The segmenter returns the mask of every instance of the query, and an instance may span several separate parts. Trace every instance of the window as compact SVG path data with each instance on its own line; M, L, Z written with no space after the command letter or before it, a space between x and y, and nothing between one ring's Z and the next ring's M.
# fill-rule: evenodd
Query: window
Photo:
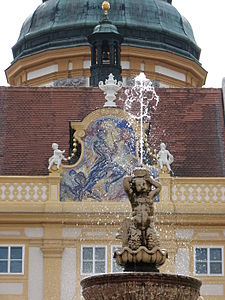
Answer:
M82 263L82 274L93 274L106 273L106 247L104 246L96 246L94 247L90 246L83 246L82 249L82 255L81 259Z
M211 275L218 276L223 275L224 272L223 267L223 248L221 247L196 247L194 251L195 267L195 275Z
M121 250L123 248L120 246L112 246L111 249L111 272L114 273L123 272L123 268L116 263L116 261L113 257L115 251L117 250Z
M24 246L18 246L14 245L16 246L0 246L0 274L23 274L24 272Z

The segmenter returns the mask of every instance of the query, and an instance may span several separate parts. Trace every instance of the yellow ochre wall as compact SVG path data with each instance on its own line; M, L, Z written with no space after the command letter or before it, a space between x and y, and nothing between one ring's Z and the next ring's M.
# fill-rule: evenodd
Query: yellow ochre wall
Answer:
M90 76L90 47L86 46L75 47L62 49L45 51L40 53L22 58L16 61L6 70L6 74L8 82L11 86L51 86L55 80L71 78L78 78L82 77L86 79L85 85L88 86L88 79ZM140 48L128 46L122 46L121 56L122 66L122 75L126 85L126 78L134 77L142 71L145 71L146 77L154 81L159 81L161 87L201 87L204 85L207 73L200 64L194 61L175 54L163 51ZM46 68L54 68L47 71ZM31 77L28 75L36 73Z
M83 277L81 273L81 245L107 245L107 271L111 273L111 245L120 245L116 237L120 223L130 212L130 203L113 202L96 202L90 199L79 202L60 202L59 195L60 172L51 172L49 176L39 177L0 177L0 245L25 245L25 256L24 275L0 275L0 300L77 300L81 299L80 281ZM167 174L160 174L160 180L162 187L160 202L155 203L156 211L156 222L161 239L162 248L168 249L169 259L160 271L177 272L192 276L194 267L193 252L193 246L220 246L225 247L225 221L224 217L225 209L224 189L225 183L225 178L183 178L171 177ZM203 283L203 295L205 300L225 300L225 276L198 276ZM181 267L177 262L179 256L186 267L183 271ZM219 291L220 295L208 294ZM185 257L181 255L182 251L186 253ZM206 197L206 193L210 198Z

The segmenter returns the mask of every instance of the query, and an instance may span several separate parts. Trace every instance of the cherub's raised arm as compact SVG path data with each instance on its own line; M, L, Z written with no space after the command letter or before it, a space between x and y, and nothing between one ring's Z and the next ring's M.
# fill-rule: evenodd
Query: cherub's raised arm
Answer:
M127 194L132 194L133 192L133 191L131 187L132 177L130 177L126 176L125 178L124 176L123 183L124 189Z
M161 190L162 187L160 183L152 178L153 177L149 176L149 179L148 179L151 184L155 187L155 189L151 191L152 196L154 196L158 194Z

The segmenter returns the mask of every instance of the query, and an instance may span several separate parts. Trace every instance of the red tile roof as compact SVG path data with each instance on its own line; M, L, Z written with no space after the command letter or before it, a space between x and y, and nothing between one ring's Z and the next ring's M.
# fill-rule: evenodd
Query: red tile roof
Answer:
M207 176L225 176L224 149L224 144L225 138L223 106L222 94L220 89L162 89L159 91L160 99L159 106L153 118L153 123L157 130L157 135L158 145L160 140L166 143L167 147L174 156L174 164L172 165L175 175L180 176L202 177Z
M102 92L97 88L26 88L0 87L0 175L47 175L48 159L52 154L51 144L56 141L62 149L66 149L67 154L69 147L69 121L76 121L81 120L90 112L98 108L102 108L105 100ZM225 176L224 151L225 134L221 89L191 89L161 89L157 90L160 100L158 107L152 118L152 134L158 150L161 141L166 143L167 147L174 156L175 160L172 167L176 176Z

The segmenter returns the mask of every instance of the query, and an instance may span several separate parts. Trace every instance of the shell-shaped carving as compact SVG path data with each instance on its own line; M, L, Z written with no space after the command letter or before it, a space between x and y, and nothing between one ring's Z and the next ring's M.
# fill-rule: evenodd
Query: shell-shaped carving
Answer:
M142 257L142 251L140 251L135 254L137 255L133 255L136 257L137 261L137 262L141 262L143 260Z
M124 266L128 263L134 263L132 264L138 263L153 264L159 267L160 266L164 264L168 255L168 254L166 250L162 250L158 247L154 247L151 251L146 248L147 247L141 246L138 250L134 251L127 247L125 247L120 251L116 251L115 250L114 257L119 265Z

